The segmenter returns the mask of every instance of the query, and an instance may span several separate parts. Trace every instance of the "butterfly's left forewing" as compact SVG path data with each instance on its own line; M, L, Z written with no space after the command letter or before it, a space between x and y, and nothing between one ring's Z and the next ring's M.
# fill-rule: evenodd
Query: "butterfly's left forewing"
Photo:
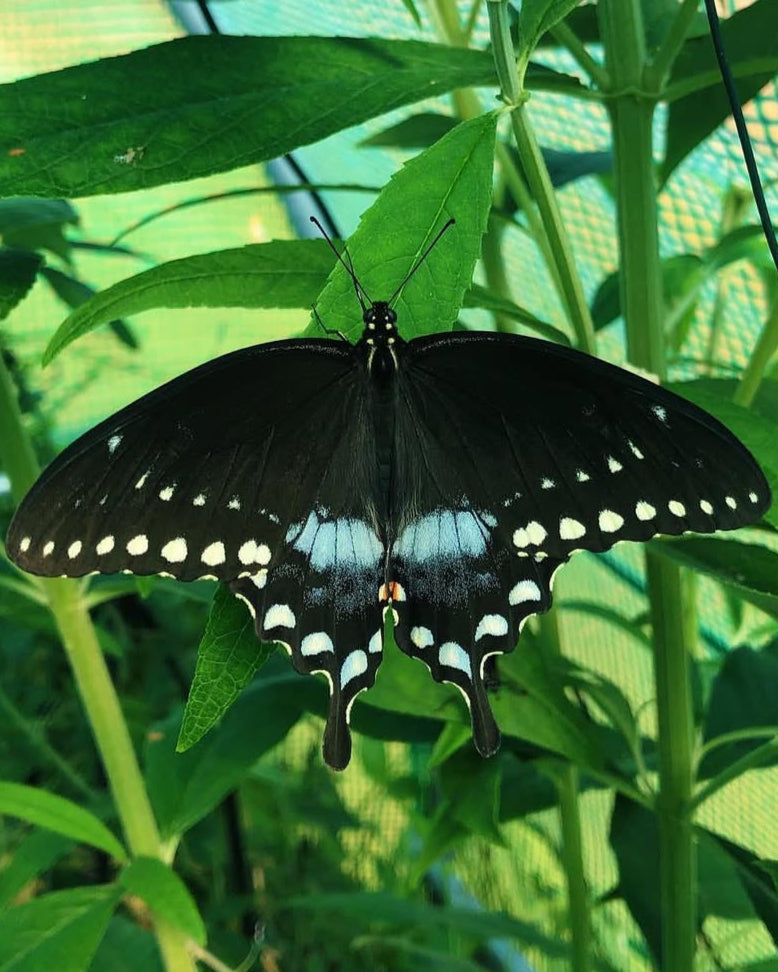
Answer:
M380 525L376 522L375 448L367 427L366 395L351 345L328 341L302 341L261 345L231 354L183 375L112 416L65 450L45 471L19 507L8 534L8 555L26 571L47 576L78 576L92 572L162 573L183 580L208 577L224 581L251 607L259 637L286 645L299 672L324 672L331 686L330 714L325 740L325 755L329 764L344 767L351 751L346 718L356 693L372 685L381 657L381 613L378 596L384 563Z

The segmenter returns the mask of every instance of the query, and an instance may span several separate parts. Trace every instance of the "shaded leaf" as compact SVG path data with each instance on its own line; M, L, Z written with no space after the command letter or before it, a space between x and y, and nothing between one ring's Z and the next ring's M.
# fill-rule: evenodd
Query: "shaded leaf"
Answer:
M667 93L670 99L665 158L662 169L663 180L667 179L678 164L730 115L730 107L709 37L705 35L687 40L673 66ZM722 37L741 103L746 105L778 70L778 49L775 43L775 0L757 0L752 4L734 13L721 23Z
M0 911L5 908L28 883L45 872L72 847L72 841L46 829L36 829L22 837L11 852L7 852L0 875Z
M457 119L435 112L420 112L382 130L360 142L361 147L387 147L411 149L422 149L430 146L456 127Z
M5 319L14 308L22 301L34 284L39 269L43 262L43 258L35 252L21 249L2 247L0 251L0 320Z
M478 307L509 318L515 320L544 339L567 346L571 346L570 340L566 333L558 328L539 319L526 309L508 299L494 294L477 284L473 284L464 297L464 307Z
M533 52L543 34L565 17L579 4L582 0L523 0L518 11L518 28L516 48L517 63L520 83L523 83L523 77Z
M130 893L143 899L155 915L164 919L199 944L205 944L207 933L196 905L186 886L177 874L160 860L147 857L137 857L118 875L119 884Z

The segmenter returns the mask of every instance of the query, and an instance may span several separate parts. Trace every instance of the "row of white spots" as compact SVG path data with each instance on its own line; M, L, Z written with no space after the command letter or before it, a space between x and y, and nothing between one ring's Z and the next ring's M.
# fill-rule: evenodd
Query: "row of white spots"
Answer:
M238 560L246 566L255 564L266 565L271 559L270 547L255 540L244 541L239 549ZM181 563L188 557L188 547L184 537L176 537L165 543L161 550L161 556L170 563ZM216 566L226 562L226 551L223 541L214 541L203 549L199 560L210 566ZM149 540L145 534L138 534L127 542L125 550L132 556L140 556L148 552ZM114 535L106 535L95 545L96 555L103 556L109 554L115 549L116 541ZM83 544L79 539L68 545L67 552L69 559L74 559L80 555L83 549ZM43 556L48 556L54 551L54 541L48 541L43 548ZM20 545L20 549L25 552L29 549L31 538L25 536Z
M470 657L462 646L452 641L447 641L438 648L438 660L441 665L455 668L472 677L472 671ZM508 630L508 623L506 618L497 614L485 614L478 623L475 634L475 641L479 641L482 637L489 635L497 637L507 634ZM434 645L434 636L431 630L424 626L415 626L411 629L410 636L411 642L421 650L426 650Z

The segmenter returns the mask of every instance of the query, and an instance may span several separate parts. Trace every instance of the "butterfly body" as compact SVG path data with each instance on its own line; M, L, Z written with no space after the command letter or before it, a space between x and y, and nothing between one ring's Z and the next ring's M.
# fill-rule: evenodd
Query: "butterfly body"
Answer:
M656 534L731 529L755 520L770 504L769 488L753 457L719 422L686 401L628 372L568 349L515 335L461 332L402 340L391 304L377 301L364 309L364 332L356 344L317 338L276 342L234 352L182 375L110 417L65 450L44 472L20 506L8 534L8 556L34 574L79 576L91 572L165 573L184 581L208 576L226 582L253 614L258 636L285 645L298 672L326 674L331 695L323 748L330 766L345 767L350 755L349 712L358 693L372 685L381 660L385 612L392 613L395 639L402 651L425 662L435 679L456 684L470 706L475 745L486 756L500 743L483 684L487 658L513 649L525 619L550 607L552 575L576 549L605 550L620 540L644 540Z

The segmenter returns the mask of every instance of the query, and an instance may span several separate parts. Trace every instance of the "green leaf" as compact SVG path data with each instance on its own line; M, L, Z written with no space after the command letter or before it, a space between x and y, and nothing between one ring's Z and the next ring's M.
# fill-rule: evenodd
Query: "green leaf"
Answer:
M86 972L112 913L121 898L121 890L114 886L107 885L53 892L7 910L0 914L0 972L50 972L55 969L59 972Z
M393 177L364 215L347 245L360 281L372 299L389 299L449 217L458 221L440 240L420 270L410 280L396 303L400 331L407 340L421 334L450 329L462 304L464 293L469 288L491 204L496 115L492 113L461 123L437 143L403 166ZM317 303L317 310L328 327L356 337L363 324L354 312L354 285L343 267L337 265ZM315 333L317 325L313 322L308 333Z
M676 166L730 115L730 107L708 33L703 36L687 40L673 66L666 95L671 102L668 117L666 151L661 177L665 182ZM749 102L778 70L778 49L775 43L775 0L757 0L753 4L737 12L722 22L721 31L730 67L737 81L738 94L742 104Z
M48 226L61 227L66 224L78 225L79 221L78 215L70 203L62 199L43 199L35 197L20 197L15 197L0 199L0 235L11 234L23 230L30 230Z
M582 0L522 0L518 13L518 32L516 50L519 78L522 83L531 55L543 34L569 14Z
M733 540L727 540L710 537L687 537L674 540L650 541L649 546L684 566L712 576L773 617L778 619L778 554L762 546Z
M43 266L41 273L58 297L71 308L77 308L95 295L95 289L75 277L53 268ZM109 325L119 341L127 347L133 349L138 349L138 342L128 325L123 320L111 320Z
M445 801L445 813L465 827L469 832L501 846L507 846L499 827L503 759L499 758L485 760L476 753L473 747L469 746L460 750L442 765L439 773L440 785Z
M778 736L778 714L775 701L778 696L778 643L774 642L759 651L744 646L728 653L712 685L704 726L704 742L708 743L718 737L731 732L753 728L774 728ZM763 745L768 740L762 735L718 746L706 754L700 764L699 774L703 777L714 776L747 754ZM775 762L777 758L774 754L770 762Z
M774 945L778 945L778 900L772 880L764 865L753 852L718 835L710 834L710 840L715 841L727 856L736 875L749 899L753 909L771 936Z
M143 899L155 915L162 917L200 945L204 945L207 937L204 925L196 905L188 889L179 876L168 866L158 859L146 857L140 857L133 860L129 866L123 869L119 875L119 884L130 893Z
M521 306L506 298L494 294L477 284L473 284L465 294L463 306L481 308L514 320L540 335L543 339L567 346L572 346L569 337L560 329L541 320Z
M153 933L119 914L115 914L108 923L108 927L89 968L90 972L164 972L159 951Z
M363 147L387 147L409 149L422 149L430 146L456 127L457 119L435 112L421 112L412 115L396 124L392 125L365 139L359 144Z
M406 104L472 85L495 84L492 58L488 53L413 41L354 38L201 36L182 38L117 57L108 58L0 86L0 179L5 192L70 197L135 190L226 171L270 159ZM52 105L68 105L68 112L51 112Z
M335 262L335 258L324 240L278 241L207 253L168 262L124 280L100 292L77 308L60 326L51 339L44 354L43 363L47 364L68 344L102 324L119 317L158 307L226 306L255 307L309 307L315 300Z
M43 874L73 846L71 841L46 829L36 829L22 837L12 850L7 851L0 874L0 912L4 909L29 882Z
M556 939L549 938L529 923L518 920L503 912L493 912L445 906L441 907L397 897L385 892L329 893L290 898L283 903L283 907L295 910L335 912L344 915L374 920L378 924L398 925L405 930L410 927L427 928L441 926L483 940L494 938L511 939L540 950L547 956L563 959L569 956L568 946Z
M116 838L96 816L71 801L40 789L17 783L0 782L0 814L16 817L72 839L101 849L119 861L125 861L127 857L125 850Z
M256 760L280 741L300 718L308 699L321 688L313 679L304 678L292 672L278 677L268 678L263 674L244 690L219 724L195 746L183 754L176 751L175 744L179 731L179 714L174 714L153 729L147 736L145 767L147 784L161 830L166 837L183 833L208 813L229 792L236 787Z
M34 284L39 269L43 262L43 258L38 254L32 251L2 247L0 251L0 320L5 319L14 308L22 301Z
M493 707L499 726L504 734L512 735L567 757L580 766L601 769L604 757L598 728L588 720L582 711L571 703L566 695L564 679L544 658L539 651L524 645L502 658L500 672L503 684L493 702ZM517 684L524 693L520 694L510 688L512 683Z
M177 751L182 752L190 748L219 721L255 673L275 650L273 644L260 642L255 633L253 620L245 608L225 585L218 585L206 628L198 650L195 674L191 687L177 744Z

